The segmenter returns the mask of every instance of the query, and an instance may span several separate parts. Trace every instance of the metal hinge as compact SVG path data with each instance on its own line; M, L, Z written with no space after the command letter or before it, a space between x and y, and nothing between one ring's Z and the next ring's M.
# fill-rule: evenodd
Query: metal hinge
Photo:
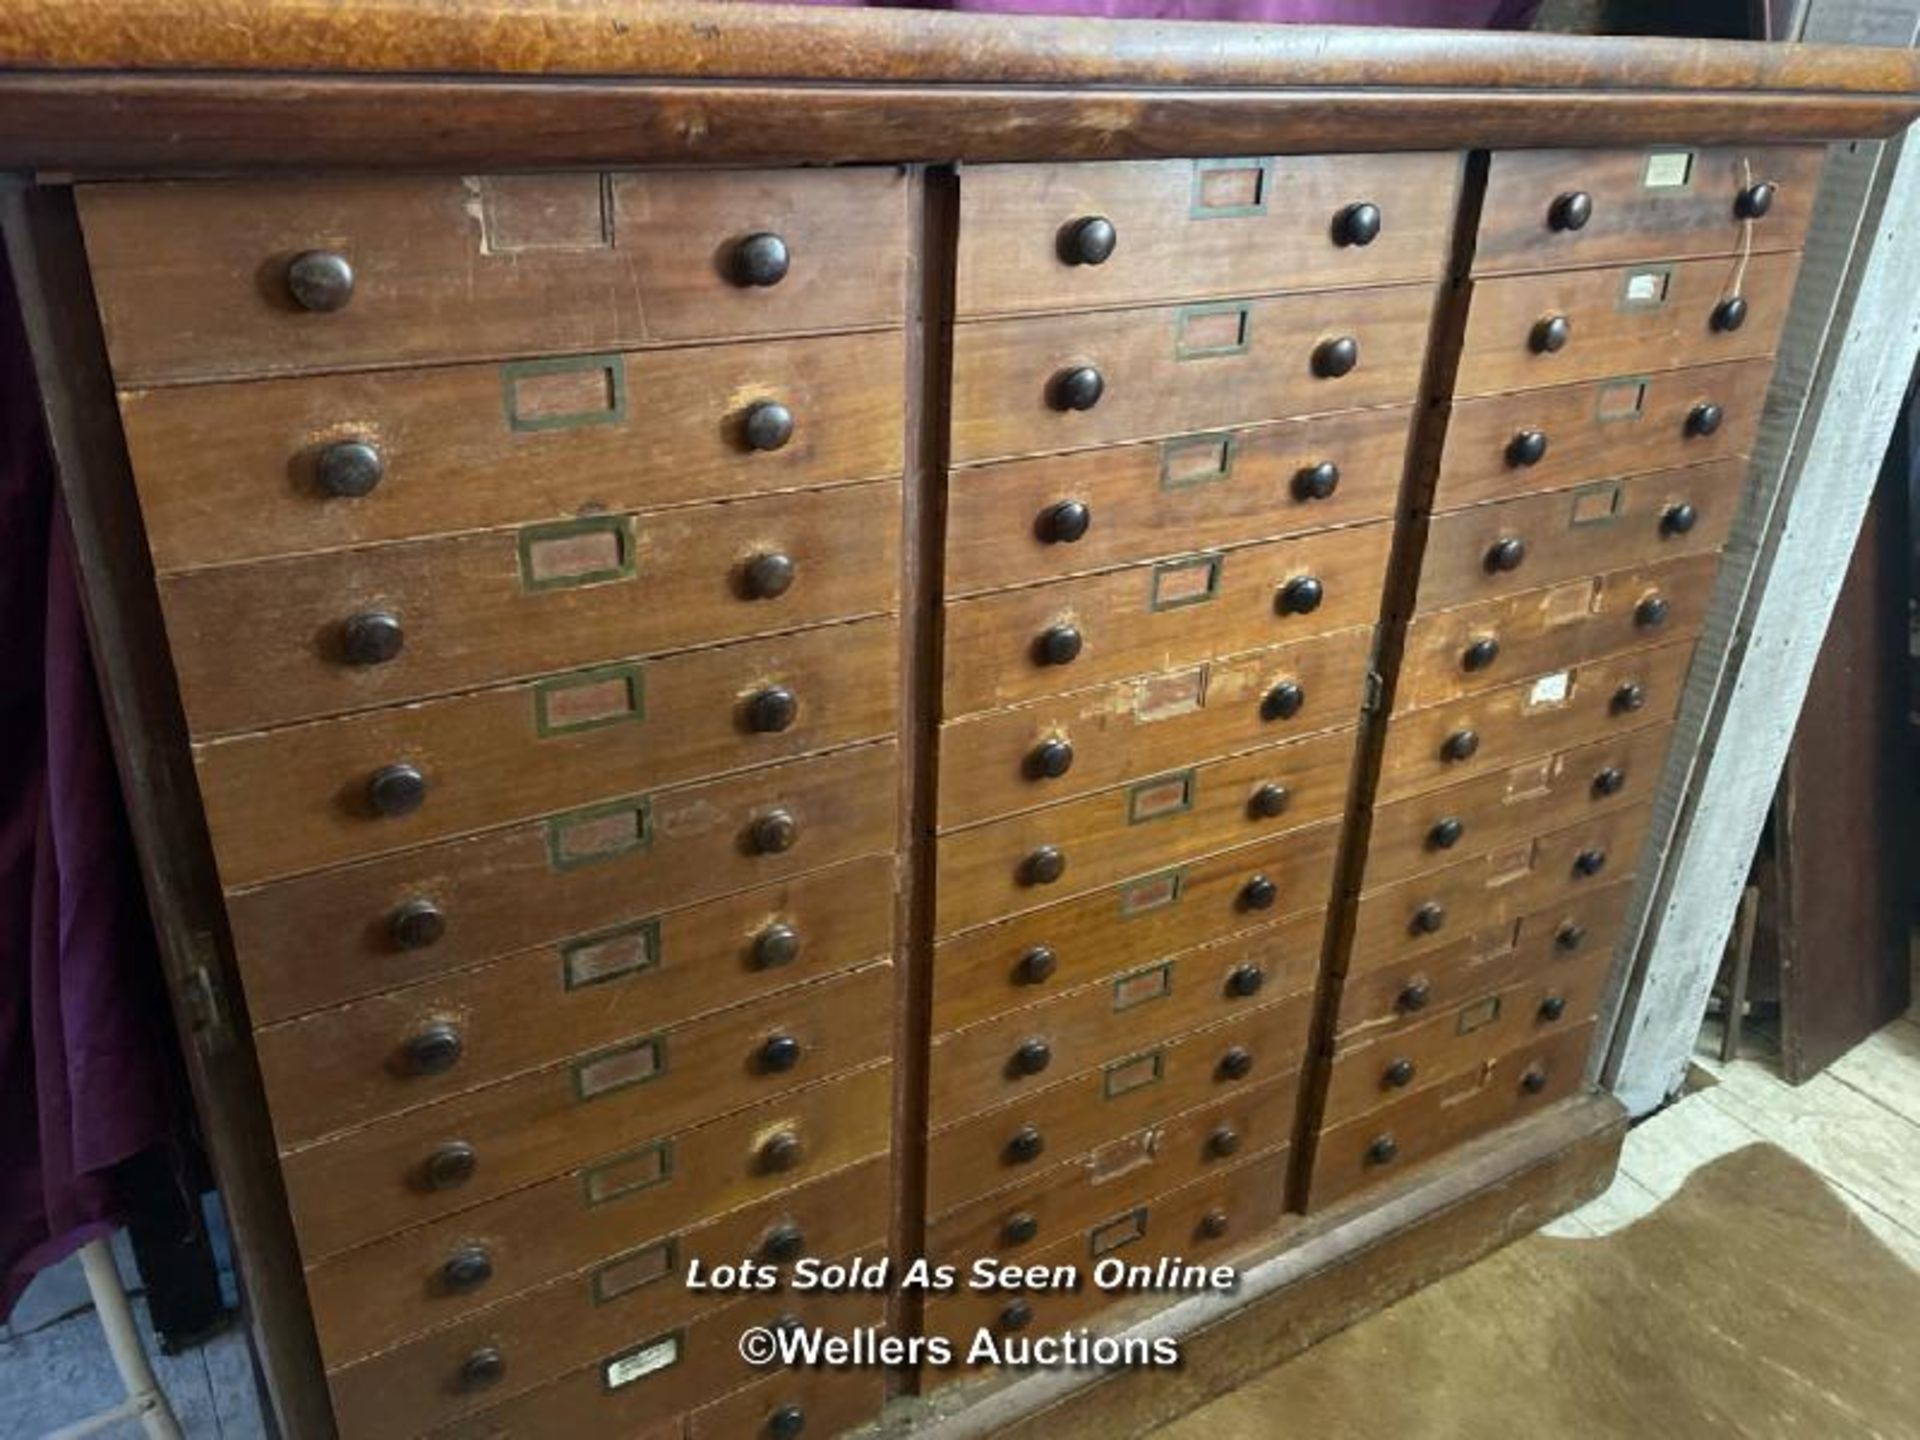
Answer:
M222 990L218 972L219 950L213 935L197 932L189 941L190 956L186 973L181 983L181 1001L184 1017L196 1044L204 1055L216 1055L230 1048L234 1039L229 1008Z

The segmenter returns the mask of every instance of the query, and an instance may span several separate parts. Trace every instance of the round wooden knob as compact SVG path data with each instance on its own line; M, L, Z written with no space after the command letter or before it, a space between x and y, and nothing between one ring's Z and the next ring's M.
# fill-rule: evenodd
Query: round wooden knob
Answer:
M1117 246L1117 230L1106 216L1094 215L1077 219L1063 229L1058 239L1058 253L1063 262L1070 265L1101 265L1111 258Z
M1548 1081L1548 1072L1544 1065L1536 1062L1523 1073L1520 1080L1521 1089L1529 1095L1539 1094L1546 1088Z
M1571 952L1579 949L1584 944L1587 934L1586 928L1574 922L1568 921L1561 924L1555 932L1555 944L1562 952Z
M1025 1124L1007 1141L1006 1154L1011 1163L1028 1163L1037 1158L1044 1152L1045 1145L1044 1138L1037 1127Z
M1253 1071L1254 1059L1250 1051L1241 1046L1232 1046L1222 1054L1218 1067L1218 1073L1224 1078L1237 1081L1245 1078Z
M1383 1134L1374 1138L1370 1143L1366 1152L1367 1162L1374 1165L1385 1165L1396 1159L1399 1153L1398 1143L1391 1134Z
M1239 898L1241 907L1248 910L1266 910L1273 906L1277 898L1277 887L1271 879L1264 875L1257 874L1248 880L1242 887Z
M463 1050L463 1042L459 1030L450 1024L436 1023L426 1027L408 1038L404 1047L404 1058L408 1072L421 1076L442 1074L453 1068L460 1058Z
M1074 757L1074 750L1070 741L1060 737L1049 737L1036 746L1028 755L1026 769L1030 779L1058 779L1070 772Z
M755 556L747 563L744 573L745 588L749 598L765 600L779 598L791 588L797 576L797 565L790 556L779 552L767 552Z
M1064 623L1051 626L1040 635L1035 643L1035 658L1039 664L1054 666L1060 666L1072 663L1081 653L1083 646L1082 635L1076 627Z
M750 846L755 853L765 855L785 853L793 848L798 838L798 824L792 814L784 809L777 809L757 817L752 821L749 831Z
M1542 1020L1552 1022L1562 1019L1566 1010L1566 1000L1562 995L1551 994L1543 999L1539 1007L1539 1015Z
M366 611L350 616L342 625L340 633L341 652L347 663L357 666L368 666L390 662L400 654L404 645L404 632L397 616L385 611Z
M1735 213L1742 220L1756 220L1762 218L1771 210L1776 194L1776 186L1771 182L1761 181L1744 188L1737 194L1735 202Z
M1396 1008L1404 1013L1415 1013L1422 1010L1431 1002L1431 983L1423 977L1416 977L1403 986L1396 998Z
M800 1041L790 1034L778 1033L767 1038L760 1047L757 1057L759 1067L767 1073L781 1073L793 1070L803 1057L803 1048Z
M384 461L380 450L370 441L356 439L335 442L322 449L316 462L316 475L320 486L327 494L340 498L361 498L373 492L384 478Z
M766 1428L769 1440L799 1440L804 1435L807 1423L805 1410L798 1404L788 1404L780 1407L769 1417Z
M1042 1037L1027 1037L1015 1050L1010 1062L1011 1071L1017 1076L1033 1076L1044 1072L1051 1063L1052 1056L1050 1044Z
M1036 523L1036 533L1043 542L1072 544L1079 541L1088 533L1091 523L1091 509L1086 503L1076 500L1068 500L1053 504L1041 513Z
M442 1265L440 1274L443 1286L450 1291L462 1294L474 1290L492 1277L491 1257L485 1246L469 1245L456 1250Z
M783 448L791 441L795 428L794 416L787 406L777 401L761 400L750 405L743 416L741 434L748 449L758 452L769 452Z
M1026 952L1016 966L1016 981L1025 984L1040 984L1051 978L1057 968L1057 956L1051 948L1044 946L1037 946Z
M803 1147L799 1136L791 1131L782 1131L770 1137L762 1143L757 1152L757 1164L762 1171L770 1173L781 1173L791 1170L802 1159Z
M1226 1236L1230 1227L1229 1215L1223 1210L1215 1209L1207 1212L1199 1223L1199 1232L1202 1238L1216 1239Z
M1352 372L1359 363L1358 341L1352 336L1342 336L1321 341L1313 350L1311 364L1314 375L1320 378L1341 378Z
M1591 788L1598 796L1609 797L1618 794L1626 784L1626 774L1621 768L1608 766L1595 774Z
M468 1182L477 1170L477 1154L473 1146L465 1142L449 1142L438 1147L429 1154L422 1166L422 1177L428 1190L441 1191L456 1188Z
M780 733L791 727L797 716L797 699L791 689L776 685L767 687L751 696L747 705L748 727L755 733Z
M1413 1061L1405 1057L1396 1057L1382 1070L1382 1083L1384 1088L1403 1088L1412 1082L1416 1074L1416 1067Z
M1546 455L1548 448L1548 438L1545 432L1537 429L1527 429L1518 432L1510 439L1504 453L1506 462L1510 468L1525 468L1538 464Z
M427 791L427 782L422 772L411 763L394 763L383 766L370 777L367 788L368 800L373 810L382 818L399 818L417 811L423 805Z
M1208 1148L1212 1156L1219 1158L1230 1157L1240 1149L1241 1139L1239 1133L1230 1126L1222 1125L1213 1130L1208 1138Z
M295 256L288 264L285 276L288 293L298 306L312 313L333 313L345 308L354 295L355 276L352 266L343 255L332 251L310 250Z
M1681 502L1667 508L1662 514L1659 527L1663 536L1683 535L1688 533L1697 525L1698 515L1697 509L1691 503Z
M1576 875L1583 878L1591 877L1600 873L1606 864L1606 851L1598 848L1588 848L1582 850L1577 854L1573 863L1573 868Z
M1711 436L1720 429L1724 418L1723 409L1718 403L1703 402L1696 405L1689 411L1684 427L1686 435L1693 437Z
M1078 366L1058 372L1049 381L1047 395L1049 406L1058 411L1089 411L1098 404L1104 393L1104 380L1099 370L1091 366Z
M1342 246L1368 246L1381 234L1382 216L1378 206L1369 202L1356 202L1347 205L1339 211L1334 220L1332 233L1336 244Z
M800 955L801 939L795 927L783 922L775 922L762 929L754 938L751 949L753 965L760 969L780 968L793 962Z
M1449 762L1461 762L1471 758L1476 754L1479 747L1479 738L1476 732L1471 729L1461 729L1448 735L1442 744L1440 752L1443 760Z
M1488 668L1500 654L1500 645L1496 638L1489 636L1476 637L1463 651L1461 660L1462 668L1469 672L1477 672Z
M1295 497L1303 501L1325 500L1332 497L1337 491L1340 479L1340 470L1337 464L1330 460L1323 460L1313 465L1301 469L1294 475L1292 487Z
M760 1247L760 1254L766 1259L774 1263L787 1263L797 1258L805 1251L806 1243L802 1227L790 1220L782 1220L771 1227L764 1233Z
M1300 576L1290 580L1281 588L1278 598L1278 609L1284 614L1308 614L1317 610L1324 600L1324 587L1320 580L1311 576Z
M1229 972L1226 985L1227 994L1236 998L1247 998L1256 995L1263 986L1266 974L1260 965L1250 962L1237 965Z
M1416 908L1409 921L1409 929L1416 934L1432 934L1438 932L1444 924L1446 913L1445 907L1438 902L1428 900Z
M1634 613L1634 622L1637 627L1650 629L1659 627L1667 620L1670 610L1669 602L1662 596L1653 595L1644 598L1636 605Z
M1529 346L1537 354L1548 354L1560 352L1569 343L1571 330L1570 321L1565 315L1555 314L1538 320L1529 334Z
M1510 573L1518 569L1525 558L1526 549L1523 539L1509 536L1502 538L1489 548L1483 560L1484 568L1490 573Z
M1446 816L1435 822L1429 830L1427 836L1427 841L1430 848L1443 850L1453 848L1464 835L1464 824L1458 817Z
M1616 713L1632 713L1643 709L1646 703L1646 693L1644 687L1637 682L1627 682L1618 687L1611 699L1611 708Z
M1030 852L1021 862L1020 873L1022 883L1031 886L1046 886L1058 882L1064 874L1067 862L1063 851L1052 845L1041 845Z
M1744 297L1734 296L1720 301L1710 315L1710 328L1719 333L1729 333L1739 330L1745 323L1748 313L1748 305Z
M741 239L732 247L727 268L729 278L736 286L756 288L769 287L779 283L789 272L791 259L788 245L780 235L770 232L756 232Z
M432 900L419 898L404 902L391 913L388 923L389 936L400 949L421 949L436 943L445 933L445 916Z
M1253 817L1264 819L1278 818L1287 811L1290 801L1290 793L1284 785L1269 783L1256 788L1249 800L1249 811Z
M1303 688L1296 682L1290 680L1280 682L1267 691L1262 700L1261 715L1263 720L1289 719L1299 714L1304 704L1305 697Z
M1007 1303L1001 1310L998 1317L998 1324L1001 1329L1015 1332L1025 1329L1032 1322L1033 1312L1029 1303L1023 1299L1016 1298Z
M1009 1218L1002 1227L1001 1236L1004 1243L1011 1245L1021 1245L1029 1243L1039 1234L1039 1223L1035 1216L1026 1212L1019 1212Z
M1550 229L1561 232L1576 232L1584 228L1592 218L1593 204L1591 195L1584 191L1570 191L1558 195L1549 206L1548 219Z
M467 1391L475 1391L488 1388L504 1378L507 1368L504 1353L496 1346L482 1346L471 1352L461 1364L459 1375L460 1388Z

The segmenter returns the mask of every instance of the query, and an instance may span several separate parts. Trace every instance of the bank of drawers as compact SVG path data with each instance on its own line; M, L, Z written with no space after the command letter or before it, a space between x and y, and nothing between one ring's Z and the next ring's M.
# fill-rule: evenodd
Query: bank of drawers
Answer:
M1332 981L1338 987L1331 1048L1316 1071L1309 1206L1319 1208L1579 1088L1694 647L1712 597L1720 549L1734 523L1819 174L1820 150L1709 149L1493 154L1479 220L1453 394L1433 463L1428 519L1384 736L1364 857Z
M728 1297L686 1287L689 1263L884 1254L890 1227L893 1067L894 941L906 182L898 171L873 170L405 178L85 187L80 201L171 648L319 1337L344 1435L609 1433L683 1416L687 1434L737 1435L794 1405L824 1434L872 1415L881 1379L756 1372L734 1353L740 1327L799 1309L845 1326L878 1317L879 1298Z

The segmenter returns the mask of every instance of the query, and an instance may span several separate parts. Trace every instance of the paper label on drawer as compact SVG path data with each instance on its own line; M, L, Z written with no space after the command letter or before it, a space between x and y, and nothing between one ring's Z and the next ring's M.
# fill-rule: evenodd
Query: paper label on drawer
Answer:
M683 1336L676 1332L609 1359L604 1364L604 1381L607 1391L616 1390L677 1363L680 1357Z
M1566 703L1572 691L1572 672L1562 671L1539 677L1529 690L1526 705L1529 710L1552 707Z
M1643 186L1649 189L1665 189L1685 187L1690 180L1694 159L1692 151L1654 153L1648 156L1643 174Z
M1659 308L1666 303L1671 277L1671 267L1660 267L1632 271L1626 276L1619 301L1621 310L1638 310Z

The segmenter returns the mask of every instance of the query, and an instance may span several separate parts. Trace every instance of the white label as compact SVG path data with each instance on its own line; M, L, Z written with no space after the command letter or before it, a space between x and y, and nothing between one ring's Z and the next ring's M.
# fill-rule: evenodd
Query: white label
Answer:
M672 1335L645 1345L604 1362L605 1386L610 1391L626 1386L648 1375L677 1363L680 1352L680 1336Z
M1637 272L1628 278L1625 295L1628 303L1658 303L1664 299L1667 276L1664 272Z
M1656 154L1648 157L1643 182L1645 187L1650 189L1683 187L1689 182L1693 156L1690 152Z
M1563 671L1540 677L1531 688L1528 703L1530 707L1557 705L1565 702L1570 692L1571 672Z

